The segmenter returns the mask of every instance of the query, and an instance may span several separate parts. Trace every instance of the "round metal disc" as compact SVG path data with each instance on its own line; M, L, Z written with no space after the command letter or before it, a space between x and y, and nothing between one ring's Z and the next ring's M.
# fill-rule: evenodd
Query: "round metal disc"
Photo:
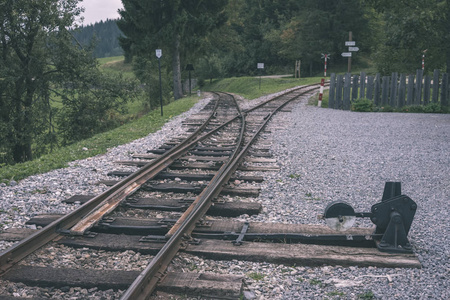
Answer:
M354 210L350 205L344 202L332 202L326 207L324 215L325 220L328 227L334 230L339 231L346 231L354 225L356 218Z
M354 225L356 218L355 216L343 216L340 218L326 218L325 220L328 227L336 231L345 231L352 227Z

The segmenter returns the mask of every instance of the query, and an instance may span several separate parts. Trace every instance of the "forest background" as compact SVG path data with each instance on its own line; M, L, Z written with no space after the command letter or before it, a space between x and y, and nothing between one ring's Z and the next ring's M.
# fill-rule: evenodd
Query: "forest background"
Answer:
M120 20L111 20L77 28L76 21L80 14L77 0L43 0L39 2L23 0L1 0L0 5L0 46L0 167L33 159L61 147L115 127L124 122L122 116L128 102L140 99L147 104L146 110L155 108L159 101L158 62L155 56L155 49L162 49L163 94L165 104L184 96L180 83L188 77L185 66L192 63L198 84L217 78L259 75L257 63L265 63L264 74L293 74L295 61L301 60L301 77L321 75L323 71L323 54L329 54L328 70L345 71L348 60L340 55L348 50L344 44L351 30L353 39L360 50L353 57L354 65L384 74L392 72L413 73L421 67L422 56L426 56L425 73L438 69L448 73L450 66L450 0L395 0L286 0L282 1L256 0L177 1L141 0L123 0L124 8ZM101 72L97 58L121 55L125 55L125 63L135 73L132 78L120 75Z

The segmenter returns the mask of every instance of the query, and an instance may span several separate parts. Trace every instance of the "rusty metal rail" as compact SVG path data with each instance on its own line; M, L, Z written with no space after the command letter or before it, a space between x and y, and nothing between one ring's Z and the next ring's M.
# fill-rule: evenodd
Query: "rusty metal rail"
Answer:
M209 208L213 199L220 193L224 185L229 179L247 153L249 149L259 135L264 129L274 114L280 110L290 102L312 90L307 90L286 101L277 107L264 118L264 121L256 131L250 141L243 145L240 151L236 151L233 155L220 169L200 195L197 197L193 203L169 233L169 239L147 267L141 273L121 298L122 300L141 299L147 299L155 289L158 282L163 276L167 267L184 243L188 243L188 240L196 224L203 216ZM244 141L245 120L247 113L240 114L242 122L240 144ZM249 112L261 107L274 100L274 98L259 105L246 111ZM281 98L281 95L275 99Z
M104 213L109 210L116 202L117 204L128 195L135 191L144 183L152 178L185 152L194 144L200 140L206 138L209 133L199 138L196 138L200 133L208 124L213 117L219 105L219 99L217 99L214 108L206 122L181 143L173 148L165 154L149 163L139 170L118 183L106 191L97 196L67 215L57 220L8 249L0 253L0 275L5 272L22 259L33 252L59 236L61 231L65 231L70 229L88 216L94 216L97 221L102 214L97 210L100 209ZM91 218L89 222L83 222L89 225L83 228L85 230L71 231L75 234L82 234L89 228L95 224ZM107 210L101 208L107 203Z
M204 215L211 204L211 200L217 196L238 166L260 133L270 120L274 113L296 98L311 91L310 89L283 103L266 116L263 123L253 136L251 140L244 145L245 119L246 115L257 109L286 95L305 88L301 87L297 89L268 100L244 112L240 111L237 104L238 114L219 126L205 133L201 133L208 125L214 116L219 104L220 96L216 101L214 109L202 126L201 126L182 142L115 185L103 193L97 196L67 215L57 220L8 249L0 253L0 276L8 271L12 266L31 253L58 237L62 231L77 235L82 235L99 221L103 216L116 208L125 197L132 194L146 182L154 177L195 145L239 119L241 120L241 125L239 142L228 162L223 165L207 186L168 234L168 241L163 248L123 295L122 299L145 299L151 294L167 266L180 248L185 245L197 221ZM318 85L312 85L309 86L318 88Z

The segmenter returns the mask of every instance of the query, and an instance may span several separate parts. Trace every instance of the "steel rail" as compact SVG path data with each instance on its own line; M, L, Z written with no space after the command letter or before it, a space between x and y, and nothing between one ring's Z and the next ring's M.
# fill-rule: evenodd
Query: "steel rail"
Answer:
M277 112L290 102L309 92L308 90L284 102L275 109L265 118L263 123L254 134L251 139L239 152L235 152L228 162L222 165L218 172L199 196L195 200L186 212L186 216L177 227L174 232L170 231L168 235L169 239L150 263L139 275L129 288L125 291L120 300L148 299L155 289L157 284L162 278L167 267L179 250L181 248L185 246L196 224L203 216L209 208L213 199L219 195L225 184L233 174L253 143L254 143L259 135L264 129L275 113ZM247 113L241 113L242 123L240 139L242 143L244 139L245 127L245 118Z
M163 155L146 165L136 172L127 177L106 191L98 195L75 210L53 222L40 230L0 253L0 275L8 271L16 263L33 252L59 236L61 231L65 231L72 227L93 211L104 203L118 197L124 197L134 191L141 185L153 177L159 172L164 169L170 164L169 162L174 160L183 154L183 151L187 151L193 144L192 140L197 141L196 136L206 127L213 117L219 105L220 97L216 102L213 111L204 123L181 143L168 151Z

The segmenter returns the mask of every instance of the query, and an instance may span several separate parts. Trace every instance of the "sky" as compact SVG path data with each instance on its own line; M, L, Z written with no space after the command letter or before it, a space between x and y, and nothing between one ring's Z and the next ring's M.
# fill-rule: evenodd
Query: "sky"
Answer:
M102 20L119 18L118 9L123 7L121 0L84 0L78 5L85 8L85 12L81 15L84 17L83 25L88 25Z

